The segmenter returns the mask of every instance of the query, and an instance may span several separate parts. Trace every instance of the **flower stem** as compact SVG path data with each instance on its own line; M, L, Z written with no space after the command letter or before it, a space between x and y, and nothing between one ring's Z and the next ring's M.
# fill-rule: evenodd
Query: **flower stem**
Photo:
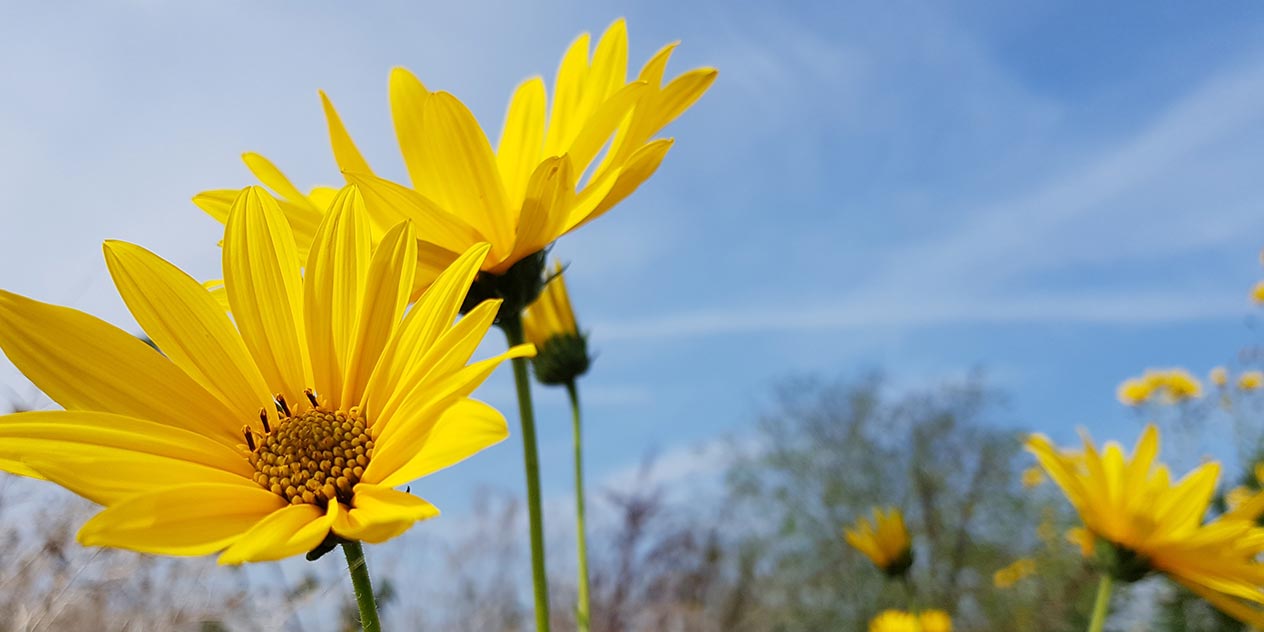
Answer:
M361 624L364 632L380 632L381 627L374 594L363 551L362 545L357 541L343 541L342 545L348 566L360 615Z
M1100 580L1097 592L1091 620L1089 625L1088 632L1102 632L1109 605L1112 588L1112 580L1109 574L1103 573Z
M589 584L585 522L585 498L583 472L581 416L577 386L573 379L566 384L572 410L574 446L574 465L576 508L577 546L577 601L576 614L577 632L588 632L590 615Z
M550 624L548 592L545 559L537 444L528 370L527 359L519 357L512 360L519 407L524 454L532 561L536 627L537 632L548 632ZM502 315L500 324L510 346L525 343L520 313L509 315Z

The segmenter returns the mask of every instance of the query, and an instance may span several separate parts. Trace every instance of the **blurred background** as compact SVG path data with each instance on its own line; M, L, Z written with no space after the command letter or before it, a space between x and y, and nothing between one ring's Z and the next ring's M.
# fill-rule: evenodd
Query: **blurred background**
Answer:
M1069 521L1057 492L1022 489L1020 434L1034 429L1071 443L1077 426L1131 444L1149 417L1183 430L1168 459L1189 465L1208 455L1243 469L1254 456L1241 439L1258 417L1250 393L1156 409L1121 405L1114 387L1149 366L1183 366L1200 376L1217 364L1236 372L1257 366L1261 321L1249 298L1264 236L1264 6L1252 1L1199 4L811 2L569 2L186 3L134 0L107 4L7 3L0 7L0 188L0 288L89 312L138 333L101 264L100 242L109 237L143 244L201 279L219 277L218 225L189 201L199 191L254 183L238 156L252 150L273 159L301 188L339 184L316 91L324 88L377 173L405 181L387 109L386 78L396 64L467 103L495 140L511 90L530 75L551 79L565 47L583 30L598 35L616 16L628 18L633 72L663 44L681 40L667 75L705 64L721 70L711 91L666 132L678 141L656 176L608 216L557 243L578 317L599 357L583 383L595 570L594 630L852 630L901 597L841 541L840 529L876 503L903 506L916 534L926 599L954 612L960 629L1076 630L1087 572L1060 540L1036 529ZM109 629L339 629L349 591L334 559L218 570L210 560L164 561L79 548L71 535L92 509L47 484L0 480L0 523L15 551L0 566L0 599L12 629L79 629L108 616ZM530 620L517 432L507 442L413 486L445 515L368 554L386 594L386 616L398 629L517 630ZM537 390L555 613L564 626L573 589L569 414L562 389ZM0 395L16 410L52 405L0 358ZM1001 590L991 573L1017 559L1043 556L1041 578ZM516 409L507 369L478 393L509 414ZM1144 620L1181 599L1158 585ZM1193 630L1215 618L1181 610Z

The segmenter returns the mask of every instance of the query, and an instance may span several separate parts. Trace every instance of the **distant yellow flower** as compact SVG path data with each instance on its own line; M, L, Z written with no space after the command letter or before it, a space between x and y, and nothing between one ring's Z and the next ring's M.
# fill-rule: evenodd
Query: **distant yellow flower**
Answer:
M1202 393L1202 386L1198 379L1184 369L1169 369L1165 376L1164 387L1166 396L1175 402L1200 397Z
M1117 399L1126 405L1137 406L1157 399L1166 404L1173 404L1202 396L1202 383L1185 369L1174 368L1163 370L1152 369L1146 371L1141 377L1128 379L1121 383L1117 390Z
M1022 473L1022 485L1026 488L1032 488L1043 484L1047 479L1042 470L1037 467L1028 467Z
M548 282L538 298L524 311L522 319L526 341L536 345L538 352L533 361L536 377L541 383L554 385L570 383L588 370L591 360L588 353L586 336L579 331L566 287L561 263L557 263Z
M132 243L106 242L105 259L122 299L161 353L129 334L88 315L0 291L0 346L16 367L66 410L20 413L0 417L0 470L54 482L104 507L78 533L80 543L168 555L205 555L221 551L221 564L274 560L314 550L331 536L367 542L382 542L439 513L432 504L396 488L460 461L508 436L502 414L468 396L504 359L531 354L529 344L466 366L499 311L496 301L481 304L453 326L460 305L489 248L484 244L466 251L405 314L412 281L416 242L409 224L395 226L372 248L360 196L352 187L340 192L315 235L316 244L301 270L291 230L276 203L260 188L243 190L230 207L223 247L223 269L232 318L201 284L156 255Z
M889 576L901 576L912 564L911 540L901 512L895 508L873 508L873 521L868 518L861 518L850 528L845 529L845 539L852 546L867 556L875 566Z
M1093 555L1115 578L1132 582L1153 571L1163 573L1231 616L1256 626L1264 625L1264 594L1257 589L1264 581L1264 568L1254 561L1264 552L1264 532L1253 523L1264 508L1264 495L1258 495L1212 521L1204 523L1219 475L1219 463L1207 462L1173 485L1167 467L1154 462L1160 448L1156 426L1148 425L1129 459L1117 443L1108 442L1100 454L1086 433L1083 438L1083 456L1078 459L1068 459L1044 435L1033 435L1026 445L1076 509L1085 527L1072 535L1085 555Z
M1020 581L1032 575L1036 572L1036 565L1035 561L1029 558L1022 558L995 572L993 578L995 587L1006 589L1011 587Z
M1251 300L1258 304L1264 304L1264 280L1254 285L1251 291Z
M1136 378L1130 378L1121 383L1117 390L1117 397L1120 402L1129 406L1138 406L1148 401L1154 391L1153 387L1144 380Z
M691 106L707 91L718 73L712 68L694 68L664 83L664 71L676 44L665 46L646 63L635 80L627 80L628 46L625 22L621 18L612 23L590 54L591 37L584 33L568 48L557 73L551 104L542 78L527 79L513 94L495 150L469 109L449 93L432 91L407 70L398 67L390 73L389 100L396 133L412 187L399 185L376 176L354 143L329 100L321 93L335 159L348 182L361 185L377 233L406 218L415 222L420 239L418 283L423 287L449 262L472 245L483 241L492 245L482 270L501 276L517 262L542 250L557 238L598 217L628 196L655 172L674 141L654 136ZM245 161L259 179L283 198L282 206L299 237L299 252L305 251L326 208L328 191L320 188L306 196L266 159L249 153ZM199 193L194 202L222 222L231 196L222 190Z
M528 342L541 346L556 336L574 336L580 334L572 309L565 283L562 264L557 262L550 279L540 296L523 314L524 333Z
M1239 389L1246 391L1254 391L1264 386L1264 372L1256 370L1251 370L1243 373L1239 376L1237 384Z
M950 616L946 612L939 610L925 610L920 613L921 632L952 632L952 624Z
M916 614L893 609L881 612L871 620L868 628L869 632L951 632L952 628L951 619L947 613L939 610L926 610Z
M1228 380L1228 373L1226 368L1222 366L1212 368L1209 374L1209 381L1217 387L1222 387L1226 385Z

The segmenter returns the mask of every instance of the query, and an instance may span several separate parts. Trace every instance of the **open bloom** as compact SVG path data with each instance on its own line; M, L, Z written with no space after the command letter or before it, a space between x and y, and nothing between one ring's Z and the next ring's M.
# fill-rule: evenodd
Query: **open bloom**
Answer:
M852 546L867 556L874 565L889 576L900 576L912 565L911 540L903 519L902 513L896 508L873 508L873 521L867 518L860 518L853 527L845 529L845 539Z
M1219 463L1207 462L1173 484L1167 467L1155 462L1160 445L1156 426L1148 425L1129 459L1119 444L1110 441L1100 453L1086 434L1083 439L1083 451L1074 459L1059 451L1044 435L1033 435L1026 445L1076 509L1085 527L1073 535L1086 556L1093 556L1116 578L1132 582L1152 571L1163 573L1231 616L1257 626L1264 625L1264 592L1264 568L1256 560L1264 550L1264 532L1253 521L1264 509L1264 495L1257 495L1217 518L1204 523L1219 476Z
M869 632L951 632L952 628L951 619L947 613L939 610L925 610L918 613L911 613L898 610L887 610L880 613L870 621Z
M339 193L314 236L315 244L302 272L290 228L275 202L261 188L243 190L229 212L223 247L223 274L233 319L201 284L158 256L132 243L106 242L104 255L118 291L137 321L161 353L131 335L84 313L0 291L0 347L18 368L65 410L21 413L0 417L0 468L13 473L47 479L106 507L80 528L80 543L171 555L202 555L221 551L220 563L273 560L312 550L332 536L379 543L438 513L430 503L396 488L459 461L508 436L503 415L468 395L506 358L531 354L528 344L484 361L466 364L492 322L499 305L490 300L453 325L457 311L488 250L486 244L466 250L404 315L413 280L416 241L410 224L394 226L373 249L360 194L350 186Z
M524 311L522 320L526 341L535 345L538 351L532 362L537 378L543 384L568 384L588 370L591 360L588 353L586 336L579 331L566 287L561 264L557 263L548 282L538 298Z
M582 34L566 52L558 71L550 104L541 78L527 79L513 94L495 151L469 109L449 93L430 90L409 71L397 67L390 74L389 97L394 126L412 187L403 186L377 177L352 140L328 98L322 96L336 162L348 181L361 186L377 232L407 218L415 222L420 240L418 283L423 288L445 265L476 242L492 244L482 270L501 275L520 260L542 250L560 236L596 218L628 196L656 171L673 142L655 135L686 110L711 86L717 74L713 68L697 68L664 83L664 71L676 44L665 46L646 63L635 80L627 81L627 33L622 19L610 25L590 55L590 35ZM325 208L330 190L318 188L305 195L272 164L257 154L246 154L246 163L260 180L283 198L282 206L304 250ZM195 203L219 220L225 219L231 192L210 190L195 197Z

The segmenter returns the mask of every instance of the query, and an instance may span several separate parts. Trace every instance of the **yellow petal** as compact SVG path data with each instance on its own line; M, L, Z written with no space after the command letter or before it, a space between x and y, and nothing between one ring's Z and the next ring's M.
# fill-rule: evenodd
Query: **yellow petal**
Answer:
M446 330L435 343L413 358L402 370L393 392L381 405L373 408L378 436L384 439L389 434L385 427L396 415L396 411L405 401L414 396L414 391L428 382L432 382L462 369L481 343L495 319L502 304L502 300L486 300L478 305L452 327Z
M47 478L93 501L106 504L137 493L182 483L210 482L231 483L254 486L253 469L239 451L192 432L162 424L109 413L78 411L41 411L20 413L0 417L0 461L24 462Z
M361 483L353 489L353 507L349 512L345 512L333 526L335 533L344 538L372 543L381 542L403 533L415 522L439 516L439 510L428 502L410 494L383 486Z
M567 152L579 172L584 171L596 156L599 150L608 143L616 130L632 109L647 91L648 87L646 83L638 81L627 85L616 92L594 109L584 122L582 127L568 147Z
M589 76L587 82L585 98L592 98L589 107L594 107L625 85L628 60L628 39L625 19L619 18L611 23L600 39L594 52Z
M371 252L370 229L364 216L363 201L355 187L349 186L342 190L318 232L308 260L303 281L305 321L308 347L310 351L315 389L326 405L335 409L344 407L341 396L345 371L356 332L359 307L366 288Z
M529 177L540 160L545 126L545 112L546 92L542 79L535 77L519 85L511 100L502 129L497 151L497 163L504 182L507 204L511 206L519 205L525 191Z
M400 150L414 187L421 189L420 183L426 181L427 177L428 162L424 154L424 133L425 135L424 105L431 93L409 70L397 66L390 73L388 90L392 117Z
M443 272L459 258L459 254L419 238L417 248L417 262L415 273L412 299L415 300L421 296L425 290L429 288Z
M242 154L242 160L250 171L266 186L282 198L290 202L307 203L307 198L271 161L261 155L251 152ZM313 212L319 212L323 209L309 208Z
M292 234L274 200L259 187L250 187L237 199L226 226L223 253L224 278L234 319L244 341L267 383L292 402L301 401L303 390L312 384L312 371L304 331L302 278L297 264L298 258Z
M455 464L507 438L509 431L504 416L493 407L474 399L463 399L446 409L423 437L408 443L421 446L410 459L381 481L380 485L391 486L403 485Z
M374 456L367 467L361 481L376 484L393 474L407 462L445 409L471 394L505 360L536 355L534 345L518 345L497 356L477 362L419 389L401 404L398 415L370 428L376 442Z
M226 222L229 211L233 202L239 194L239 190L210 190L199 193L192 198L194 204L220 223Z
M378 246L370 263L354 335L345 367L345 376L340 401L348 406L363 405L364 392L368 381L386 345L393 335L402 317L412 291L417 246L411 223L402 223L389 230Z
M313 550L321 544L330 531L341 509L340 503L333 502L324 510L313 504L300 504L287 506L266 516L240 537L219 556L218 564L233 565L250 562L276 561Z
M279 496L261 488L218 484L200 484L173 487L129 498L109 507L84 524L77 535L79 543L86 546L107 546L154 554L184 556L206 555L225 548L271 513L285 506L285 501Z
M418 234L424 235L427 241L437 244L448 250L463 251L471 245L485 240L476 229L459 217L441 208L431 200L411 189L372 175L355 172L345 172L348 181L357 186L363 194L366 208L383 225L392 226L406 220L414 222Z
M582 33L570 46L564 56L556 75L553 99L545 141L544 155L560 155L571 142L582 122L579 112L582 101L584 88L589 69L588 56L590 45L590 34Z
M138 323L167 357L232 410L254 417L260 407L273 408L268 388L239 335L218 303L201 285L174 266L139 246L123 242L107 241L104 246L107 265L121 296Z
M486 137L472 114L462 103L450 94L438 91L424 101L425 134L422 139L426 164L425 180L414 182L417 189L442 207L456 213L501 251L507 251L512 243L512 232L518 210L509 208L493 153Z
M491 269L493 273L502 272L524 257L544 249L560 235L575 201L573 173L571 161L564 156L550 158L543 161L532 176L526 191L516 233L514 248L510 257Z
M159 353L137 338L87 314L0 291L0 347L18 369L55 402L69 410L91 410L112 412L188 429L232 447L240 442L240 423L226 406Z
M340 171L351 170L367 173L373 173L348 133L333 105L322 89L320 95L328 126L331 144L335 159Z
M657 170L672 144L672 139L662 139L649 143L633 154L622 168L607 175L614 181L602 190L600 181L596 181L585 188L571 213L564 231L568 232L600 216L630 195Z
M488 244L479 244L466 251L461 257L442 273L409 312L393 338L388 343L366 388L365 399L369 418L373 423L383 405L394 396L409 365L429 348L439 336L451 326L470 286L489 250Z
M660 91L652 91L636 106L636 110L614 146L612 165L618 165L627 159L656 134L690 108L713 84L718 74L714 68L699 68L685 73L675 79Z

